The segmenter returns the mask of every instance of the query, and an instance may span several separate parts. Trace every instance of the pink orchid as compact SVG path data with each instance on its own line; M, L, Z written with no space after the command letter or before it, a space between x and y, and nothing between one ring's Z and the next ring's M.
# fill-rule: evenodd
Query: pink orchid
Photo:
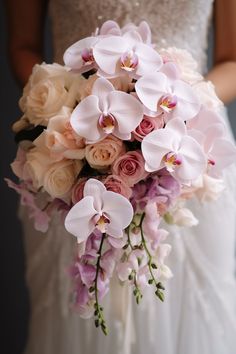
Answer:
M78 72L83 73L88 71L94 68L96 68L96 63L94 59L93 53L93 49L95 45L99 40L99 36L91 36L78 41L70 46L65 52L63 58L65 65Z
M103 76L114 77L125 75L129 75L133 78L137 78L148 73L159 70L162 65L162 60L159 54L151 47L143 42L141 35L136 31L127 31L122 37L116 36L111 36L100 40L94 47L93 53L95 60L99 67L98 74Z
M192 130L189 130L189 134L197 139L199 143L203 146L208 160L208 174L215 177L219 177L223 169L231 164L236 161L236 150L234 145L227 136L227 131L225 123L222 117L213 111L203 108L197 116L186 124Z
M205 131L204 149L208 159L208 174L214 177L218 177L222 175L222 170L236 161L236 150L235 146L225 135L225 128L223 124L215 124L208 128L206 132Z
M88 239L89 235L96 229L98 229L102 232L114 237L119 238L123 236L123 231L131 222L133 215L133 208L129 201L124 197L119 194L106 190L105 186L100 181L90 178L84 187L84 198L72 207L65 220L65 226L68 232L69 232L77 237L78 243L82 242Z
M185 183L195 179L206 169L206 158L202 148L196 140L187 135L187 131L186 126L181 118L175 118L167 123L165 128L154 131L144 138L142 144L142 150L144 158L146 162L145 167L148 172L153 172L159 170L164 167L178 180Z
M155 115L164 113L168 121L171 118L180 117L184 120L188 120L197 115L200 109L200 104L191 86L182 80L177 79L177 74L169 64L168 70L169 76L162 72L156 72L144 76L137 81L135 85L136 93L143 104Z
M141 21L139 25L137 26L132 23L130 23L124 26L121 30L123 34L128 33L126 32L134 31L138 32L142 39L143 43L144 43L151 46L151 31L149 26L147 22L145 21Z
M77 134L85 138L90 142L95 142L104 139L107 135L112 133L115 136L123 140L127 140L131 138L131 133L140 123L143 117L143 108L141 103L133 96L120 91L116 91L111 83L107 80L103 78L99 78L95 82L92 90L92 94L81 101L72 113L70 122L72 127Z

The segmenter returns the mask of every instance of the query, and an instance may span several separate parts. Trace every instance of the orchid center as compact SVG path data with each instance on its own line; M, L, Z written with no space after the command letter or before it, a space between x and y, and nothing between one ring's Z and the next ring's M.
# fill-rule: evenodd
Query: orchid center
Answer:
M115 119L113 115L111 114L104 114L104 113L100 115L98 123L99 123L99 126L103 129L106 134L111 134L113 131L115 127Z
M103 233L107 232L106 231L107 224L111 223L110 222L110 219L103 213L102 215L98 215L96 219L97 219L96 223L95 224L96 228Z
M165 95L161 97L158 104L159 106L164 112L169 113L176 107L177 103L177 97L174 95Z
M163 157L163 161L166 168L169 172L173 172L177 166L178 168L182 163L181 157L177 155L177 154L173 152L169 152Z
M130 72L133 71L137 67L138 63L138 56L134 53L135 52L131 50L122 54L121 59L120 57L121 64L121 68L126 71Z
M94 63L95 59L94 60L93 52L92 48L84 48L82 51L81 56L83 60L85 65L89 65L93 63Z
M212 159L208 159L208 164L212 166L216 165L215 164L215 161Z

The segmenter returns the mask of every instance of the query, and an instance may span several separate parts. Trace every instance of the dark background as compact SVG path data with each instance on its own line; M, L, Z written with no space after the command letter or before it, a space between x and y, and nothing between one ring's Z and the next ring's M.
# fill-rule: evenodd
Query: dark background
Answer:
M9 164L13 161L16 151L16 147L11 130L12 123L20 117L20 112L18 108L18 100L21 94L21 90L17 86L11 73L7 57L6 45L7 41L6 19L2 1L0 4L0 141L1 163L0 176L1 226L0 230L1 240L0 254L1 286L1 300L0 304L1 318L1 328L0 354L21 354L23 350L27 336L27 332L29 317L29 301L24 276L24 272L25 268L23 243L20 224L17 218L17 197L15 192L7 188L3 178L12 176ZM52 53L50 35L50 24L47 20L45 31L45 62L52 62ZM236 137L236 101L229 106L229 116ZM210 36L209 61L209 67L211 64L211 56L213 39L213 35L211 31Z

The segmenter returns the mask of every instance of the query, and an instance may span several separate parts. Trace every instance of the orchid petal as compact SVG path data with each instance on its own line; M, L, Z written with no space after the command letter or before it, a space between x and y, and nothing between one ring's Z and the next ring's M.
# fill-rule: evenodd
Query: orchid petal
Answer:
M93 95L90 95L80 102L77 106L72 113L70 120L71 125L73 129L78 135L87 139L91 141L95 141L106 135L98 126L98 120L101 113L99 106L99 98Z
M166 129L160 129L150 133L143 139L141 147L142 147L142 152L145 160L147 164L145 167L148 172L156 171L162 167L162 160L165 155L169 152L174 150L174 146L176 141L176 137L173 131L173 135Z
M99 41L95 46L93 51L94 57L99 67L106 73L111 74L109 75L114 75L116 72L117 63L121 56L126 50L127 48L127 44L125 40L121 37L115 36L110 36L112 37L105 38Z
M212 170L211 169L213 176L214 174L216 175L221 172L224 168L236 162L236 149L233 143L224 138L216 138L215 142L210 151L210 156L214 159L216 163Z
M184 180L193 180L199 177L200 174L203 173L206 167L206 158L200 145L192 137L188 136L184 136L181 143L181 148L179 149L179 153L182 159L182 164L175 171L174 175L179 177Z
M135 47L135 52L138 57L138 64L137 68L136 73L138 76L142 76L151 72L159 70L162 65L162 60L159 54L151 47L143 43L137 43Z
M167 78L164 74L159 72L160 73L153 73L140 78L136 83L135 86L136 92L141 102L149 109L154 112L158 111L157 110L157 105L160 98L168 91L167 84Z
M106 189L103 183L98 180L91 178L85 183L83 195L84 197L88 196L92 196L94 199L94 208L99 212L101 211L102 207L102 196Z
M92 48L98 40L98 37L88 37L78 41L69 47L65 52L63 58L65 65L73 69L77 70L81 69L84 64L84 62L81 56L82 50L86 48Z
M123 237L123 230L131 223L133 216L133 208L130 202L126 198L119 194L110 191L106 191L103 195L103 209L106 214L110 220L110 224L107 225L107 233L114 237Z
M118 127L118 131L122 134L128 134L134 130L139 124L142 120L143 116L143 108L141 103L133 96L123 92L119 91L114 91L109 94L108 98L109 106L109 110L117 121ZM115 131L114 134L115 136Z
M178 116L182 118L184 120L188 120L194 117L199 113L200 109L200 104L198 99L194 91L190 85L180 80L176 80L173 85L173 94L177 96L178 100L178 102L173 112L174 117Z
M103 78L98 78L95 82L92 89L92 95L94 95L98 97L99 99L99 106L101 110L103 112L107 110L107 97L109 93L115 90L112 84L107 80Z
M92 218L98 213L94 208L94 200L92 196L87 196L73 206L68 213L65 219L65 227L67 231L77 237L78 243L85 241L89 236L95 228L94 221L93 223Z
M121 34L121 30L117 22L111 20L107 20L109 21L104 22L99 31L100 35L116 35L120 36Z

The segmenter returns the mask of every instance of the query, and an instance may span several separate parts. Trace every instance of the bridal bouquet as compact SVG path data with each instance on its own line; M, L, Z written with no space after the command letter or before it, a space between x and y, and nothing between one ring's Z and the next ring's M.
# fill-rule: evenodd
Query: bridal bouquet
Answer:
M90 37L82 39L67 49L64 55L65 66L44 63L35 66L20 100L20 106L24 116L12 126L19 146L16 158L10 167L21 182L17 184L7 179L8 185L21 195L21 203L27 207L36 229L46 232L55 213L60 213L66 230L77 238L79 252L69 273L73 280L73 299L75 307L82 317L95 317L95 324L107 333L101 301L108 291L111 277L116 276L123 282L129 283L138 304L145 287L153 286L155 294L160 300L164 300L164 282L173 275L165 263L171 247L166 241L168 233L166 225L193 226L199 222L184 203L191 198L197 198L202 202L215 200L223 189L222 170L236 160L236 149L227 137L224 123L218 111L221 105L210 82L206 82L196 69L196 64L188 52L175 48L161 48L157 51L151 41L151 33L147 22L141 22L139 26L129 24L122 28L114 21L108 21Z

